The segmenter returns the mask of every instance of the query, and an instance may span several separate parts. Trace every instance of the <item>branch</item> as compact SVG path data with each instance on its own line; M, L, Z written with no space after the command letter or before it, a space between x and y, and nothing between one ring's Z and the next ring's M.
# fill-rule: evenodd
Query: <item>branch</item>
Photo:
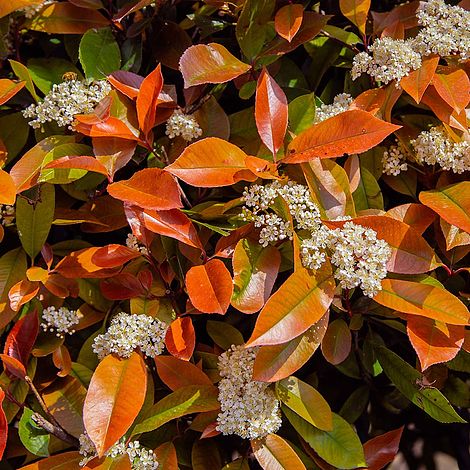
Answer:
M62 428L53 424L47 420L41 415L38 413L34 413L32 416L33 421L44 430L53 435L59 439L72 445L78 448L80 444L78 439L71 435Z

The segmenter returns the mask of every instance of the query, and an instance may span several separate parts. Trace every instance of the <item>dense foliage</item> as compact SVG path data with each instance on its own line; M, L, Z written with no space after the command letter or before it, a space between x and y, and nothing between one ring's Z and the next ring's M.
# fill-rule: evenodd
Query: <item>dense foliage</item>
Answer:
M372 1L203 0L9 0L0 2L0 224L0 324L3 342L0 382L0 452L3 468L46 469L277 470L383 468L401 451L410 468L433 468L436 453L451 454L462 468L470 468L468 445L470 342L469 334L470 168L469 100L470 3Z

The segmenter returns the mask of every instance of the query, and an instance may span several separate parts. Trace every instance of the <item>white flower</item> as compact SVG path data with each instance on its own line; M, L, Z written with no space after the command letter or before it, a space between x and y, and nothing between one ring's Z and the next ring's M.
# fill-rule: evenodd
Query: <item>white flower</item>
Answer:
M170 117L167 122L166 127L166 134L169 138L173 138L180 136L185 140L189 142L201 136L202 134L202 130L198 123L193 115L184 114L180 109L176 109Z
M56 331L56 336L62 337L66 334L72 334L76 331L72 328L79 323L79 318L77 312L63 307L57 308L52 306L43 310L41 326L45 332L49 330L51 332Z
M256 356L257 348L246 349L242 346L233 345L230 349L221 355L218 362L219 372L222 378L218 385L219 391L218 398L222 408L217 419L217 430L225 435L236 434L243 438L250 439L256 439L277 431L282 423L279 407L279 402L276 398L274 393L269 387L269 383L252 380L254 360Z
M303 266L313 270L319 269L326 260L326 250L328 242L329 231L327 227L323 226L312 233L310 238L302 240L300 250L301 260Z
M373 297L382 289L381 281L387 274L386 266L391 254L391 249L385 241L377 238L377 234L374 230L357 225L352 222L346 222L342 228L334 229L329 232L328 246L332 253L331 261L337 268L334 273L334 277L340 281L340 287L344 289L351 289L360 286L366 296Z
M127 236L126 241L126 246L131 249L141 252L144 255L148 255L148 250L145 246L141 244L135 235L131 233L130 232Z
M353 80L357 79L362 73L367 73L377 81L387 84L393 80L397 80L397 86L400 79L406 76L412 71L418 69L421 65L421 55L413 49L413 40L392 39L391 37L377 38L368 50L373 54L371 56L366 52L362 52L356 55L353 60L353 66L351 72Z
M439 165L444 170L460 173L470 170L470 145L467 141L455 142L450 139L443 126L432 127L429 131L422 131L418 137L410 142L416 152L416 158L419 164Z
M6 205L0 204L0 224L4 226L8 226L13 225L15 217L15 207L12 205Z
M126 446L124 439L122 439L111 447L105 454L108 457L115 458L127 453L130 461L132 470L156 470L159 465L155 455L153 451L144 447L142 447L139 441L132 441ZM96 448L86 432L79 436L79 442L80 444L79 453L85 457L80 461L79 465L84 466L91 460L97 457Z
M55 121L61 127L68 126L70 129L75 115L91 113L95 107L111 90L110 84L104 80L88 84L84 81L72 79L52 86L52 90L44 97L43 101L38 104L32 104L22 112L25 118L34 118L28 123L34 128L40 128L43 123Z
M402 144L397 140L395 145L390 146L386 151L385 149L382 159L383 169L383 173L390 175L396 176L403 171L407 171L408 165L406 162L406 151Z
M352 95L346 93L342 93L334 97L333 104L323 104L316 109L314 123L318 123L337 115L347 110L350 106L353 101Z
M142 353L151 358L161 354L164 348L164 343L167 327L166 323L147 315L128 314L124 312L121 312L112 319L109 327L105 334L100 334L94 339L93 346L93 350L98 356L100 360L109 354L114 353L121 357L128 358L136 348L140 349Z
M417 14L418 22L423 27L415 38L415 49L423 55L437 54L443 57L454 55L459 55L462 62L470 58L470 12L458 6L447 5L444 0L430 0L427 2L422 2Z

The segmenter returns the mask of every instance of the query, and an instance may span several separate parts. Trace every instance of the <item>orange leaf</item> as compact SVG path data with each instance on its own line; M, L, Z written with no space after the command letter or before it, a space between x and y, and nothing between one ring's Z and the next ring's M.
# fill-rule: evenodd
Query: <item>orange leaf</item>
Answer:
M156 112L159 94L163 86L163 79L161 71L161 65L159 64L143 81L138 92L136 104L139 126L146 137L155 125L156 121Z
M103 119L99 118L95 115L74 115L75 123L74 130L90 137L112 137L138 141L139 139L124 122L117 118L112 116L109 116Z
M259 463L264 470L285 470L289 469L306 470L305 466L297 454L285 440L279 436L274 434L269 434L262 439L252 440L251 443L254 454Z
M407 334L417 354L420 361L422 371L434 364L446 362L454 358L460 350L463 344L465 336L465 327L462 325L450 325L424 317L413 316L409 316L407 322Z
M106 356L97 367L91 379L84 405L83 418L86 431L96 447L99 458L127 432L141 409L144 402L147 385L147 373L144 359L135 351L128 359L121 359L111 355Z
M60 377L67 377L70 373L72 369L72 362L69 351L65 345L60 345L53 353L52 357L54 366L60 370L56 373Z
M288 4L278 10L275 16L275 24L274 22L275 29L278 34L289 42L291 42L293 38L297 33L301 26L304 12L302 4Z
M87 9L78 7L70 3L53 3L44 9L32 19L28 20L24 26L31 30L45 32L51 34L83 34L91 28L100 28L109 25L109 21L102 14L95 10Z
M386 215L401 221L410 226L420 234L422 234L436 218L436 214L431 210L421 204L413 203L409 203L394 207L387 211Z
M255 108L255 117L257 129L261 139L268 149L272 152L274 157L282 146L287 128L288 120L288 112L287 99L283 91L264 68L257 82Z
M375 89L370 89L363 92L355 98L350 107L350 109L360 109L366 111L375 115L382 108L385 103L387 99L387 92L385 88L373 88Z
M416 282L394 279L384 279L382 282L382 290L374 297L374 301L393 310L412 315L416 315L432 319L453 325L468 325L470 314L466 306L455 296L445 289L437 286Z
M6 447L8 436L8 422L5 413L3 409L3 401L5 397L5 393L1 387L0 389L0 461L2 458Z
M373 215L371 216L365 216L352 219L354 223L373 229L377 234L377 238L386 241L392 250L392 254L387 264L387 270L391 272L403 274L417 274L427 272L439 266L438 260L436 259L434 251L419 233L411 227L399 220L390 217ZM334 221L325 221L326 225L332 227L343 227L344 221L332 222Z
M304 333L286 343L270 346L261 346L257 353L254 365L253 378L258 381L275 382L293 374L305 364L314 353L320 344L328 326L329 312L327 311L317 322Z
M3 105L5 103L15 95L25 86L26 82L23 81L18 83L8 79L0 79L0 105Z
M0 19L14 11L27 6L31 6L40 4L43 0L10 0L7 2L0 2Z
M191 221L184 213L177 209L170 209L172 210L158 211L147 210L142 212L143 222L147 229L155 233L176 239L190 246L201 249L203 252L203 247L194 226Z
M169 173L163 170L156 168L148 168L137 172L129 179L110 184L107 189L109 194L115 198L123 201L146 209L165 210L173 209L182 207L180 194L177 183Z
M83 455L82 455L77 451L72 451L54 455L54 456L39 460L33 463L20 468L19 470L80 470L79 462L83 459Z
M470 101L470 80L466 72L461 69L453 69L449 67L441 67L438 72L433 75L432 83L436 90L443 100L447 103L458 113L465 109Z
M189 47L183 54L180 59L180 70L184 78L185 88L201 84L210 83L222 83L227 82L250 70L251 66L240 61L228 51L222 44L212 43L208 44L201 44Z
M112 457L94 458L91 462L87 463L85 467L79 467L85 470L132 470L132 466L128 455L124 454L117 457Z
M112 73L111 75L107 76L107 79L111 85L129 98L134 99L138 97L139 90L144 78L139 75L135 74L131 72L125 71L120 70Z
M10 306L14 312L19 311L20 307L28 302L35 297L39 290L39 283L30 281L25 279L15 284L9 291L8 295L10 302Z
M362 153L379 144L389 135L402 127L381 120L366 111L356 109L343 112L315 125L299 134L289 145L289 155L283 159L283 163L301 163L316 158L329 158L342 156L346 154Z
M212 385L212 383L207 375L199 368L190 362L178 359L172 356L156 356L155 361L159 378L173 391L174 391L182 387L193 385Z
M112 268L117 268L129 261L140 256L140 253L127 247L120 245L113 244L102 247L92 247L73 252L62 259L57 265L54 271L59 273L66 278L104 278L117 272Z
M6 172L0 169L0 204L4 204L13 205L16 199L16 188L15 183L10 175Z
M162 444L154 450L154 452L160 467L161 465L161 470L178 470L178 463L176 450L174 444L171 442L167 442Z
M321 348L323 355L328 362L334 365L342 363L348 356L351 350L352 336L349 327L343 319L337 319L329 324L321 344Z
M191 317L179 317L170 324L166 333L165 342L168 352L177 358L188 362L193 353L195 346L195 332Z
M196 142L188 146L177 159L175 162L165 168L169 172L180 179L191 185L199 187L215 187L232 185L241 180L245 180L252 181L256 180L256 175L246 168L245 160L247 156L242 150L233 144L219 138L211 137Z
M25 366L17 359L8 355L4 354L0 354L0 359L2 360L4 367L8 373L10 375L19 379L24 380L27 374Z
M113 180L115 172L124 167L130 160L134 154L137 145L135 141L116 137L96 137L92 139L93 141L93 149L97 160L106 168L108 173Z
M48 169L51 168L66 168L79 169L96 172L108 177L108 172L105 166L98 161L95 157L89 156L66 156L61 158L54 160L47 164L44 168Z
M357 26L361 33L365 34L365 29L368 15L371 3L371 0L340 0L339 3L340 9L343 15L350 20L353 24Z
M364 444L364 452L368 470L380 470L387 464L392 461L398 452L401 436L404 428L403 426L397 429L378 436L371 439Z
M419 194L419 198L422 203L429 207L441 216L446 221L450 224L454 225L467 232L470 233L470 181L464 181L459 183L453 184L436 190L424 191Z
M243 239L238 242L233 255L234 291L231 302L234 307L244 313L254 313L260 310L264 306L270 295L278 273L281 261L281 257L279 251L273 246L262 247L258 242L247 239Z
M423 59L421 67L416 70L412 71L400 81L400 86L418 103L420 102L426 90L432 81L439 62L439 56L431 56Z
M194 266L187 272L185 281L188 294L191 302L195 308L204 313L212 313L225 314L230 304L233 288L232 277L222 261L217 259L212 259L205 264L198 266Z
M335 288L335 283L329 263L325 263L320 269L313 273L303 268L296 270L270 298L259 315L252 336L246 344L252 346L282 344L300 335L317 322L325 313L333 300Z

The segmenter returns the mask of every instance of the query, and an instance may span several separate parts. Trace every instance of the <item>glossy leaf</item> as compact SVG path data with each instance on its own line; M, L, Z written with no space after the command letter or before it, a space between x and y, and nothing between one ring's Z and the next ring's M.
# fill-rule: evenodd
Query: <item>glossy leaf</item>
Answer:
M366 24L369 11L371 4L371 0L340 0L339 3L340 9L343 15L351 21L354 25L358 27L362 34L365 34Z
M144 402L147 380L147 373L144 359L135 351L128 359L121 359L111 355L104 358L99 364L92 377L84 404L83 415L85 429L96 447L97 452L100 457L127 432L140 410Z
M0 106L8 101L14 96L24 87L26 82L22 81L22 82L17 83L9 79L4 78L0 80Z
M247 343L251 346L282 344L298 336L303 333L323 316L333 300L335 285L330 265L326 263L314 273L302 268L294 272L280 288L272 295L259 315L253 332Z
M163 470L178 470L178 466L177 455L175 447L172 442L167 442L162 444L154 450L159 466Z
M15 203L16 195L16 188L13 180L9 174L3 170L0 169L0 204L7 204L12 205Z
M431 210L422 204L410 203L393 207L385 213L386 215L401 221L410 226L419 233L422 234L436 218L436 214Z
M25 366L26 366L34 344L38 334L39 328L39 324L37 312L33 310L33 312L25 316L18 320L10 331L5 341L3 353L18 360Z
M0 354L0 358L3 363L4 368L8 373L8 375L12 377L17 379L24 380L27 374L25 366L17 359L13 357L9 356L5 354Z
M364 444L364 451L368 469L371 470L380 470L394 459L399 450L399 445L404 427L403 426L399 428L375 437L371 439Z
M416 315L439 321L453 325L467 325L470 318L470 314L466 306L455 296L444 288L433 285L416 282L397 279L384 279L382 282L382 290L374 297L374 301L391 309L412 315Z
M273 434L269 434L265 437L251 442L254 455L261 466L264 470L288 470L294 468L297 470L306 470L306 467L292 448L284 439L277 435Z
M411 72L400 80L400 86L418 103L420 102L426 90L432 81L439 62L439 56L431 56L429 57L423 58L422 65L418 69Z
M466 72L462 69L442 68L433 76L432 83L435 89L442 99L458 113L465 109L470 100L470 80Z
M346 154L362 153L379 144L389 135L401 127L381 120L367 112L357 109L343 112L315 125L304 131L292 140L288 148L289 154L283 159L283 163L299 163L306 162L314 158L329 158L342 156Z
M212 43L208 44L201 44L189 47L183 54L180 59L180 70L184 78L185 88L192 86L208 83L223 83L229 81L250 70L250 65L243 63L231 54L222 44Z
M258 131L262 141L275 157L278 151L282 146L287 128L288 120L288 112L287 99L283 91L273 78L269 74L264 68L257 82L256 92L255 109L255 118Z
M421 202L439 214L447 222L458 227L470 234L470 182L464 181L443 188L427 191L422 191L419 196Z
M44 166L44 169L77 169L96 172L101 174L108 177L108 172L105 166L98 161L95 157L87 156L66 156L53 160Z
M299 30L301 26L303 17L303 4L289 4L279 9L275 15L274 24L277 33L289 42L291 42L293 38Z
M170 324L167 330L165 338L165 344L168 351L173 356L184 361L189 361L189 360L193 354L196 339L194 327L190 317L179 317Z
M3 402L5 398L5 393L1 387L0 390L0 459L2 459L6 447L8 436L8 424L7 419L5 413L3 409Z
M22 443L28 451L37 456L42 457L49 456L49 452L48 449L51 435L34 422L33 416L34 412L30 409L25 407L19 423L18 433Z
M71 451L69 452L61 453L35 462L31 464L22 467L18 470L80 470L79 462L83 459L83 455L82 455L77 451Z
M374 350L380 363L385 373L400 392L417 406L439 422L446 423L463 423L466 421L457 414L448 401L440 391L433 387L421 387L421 374L396 354L383 346L375 345Z
M465 327L462 325L448 325L442 322L426 318L415 316L409 316L407 323L407 334L418 356L423 371L434 364L436 364L450 361L458 354L463 344L465 336Z
M190 300L195 308L204 313L212 313L225 314L229 306L233 291L233 285L232 278L230 273L221 260L213 259L202 265L198 266L194 266L186 273L186 286Z
M0 5L0 19L16 10L29 6L41 4L41 0L12 0L7 3L2 2Z
M205 187L228 186L242 180L254 181L256 177L251 171L246 168L245 160L247 156L240 148L228 142L218 138L210 137L196 142L188 146L182 153L175 162L165 168L168 171L188 184L199 187Z
M161 67L159 64L143 81L138 92L136 104L137 106L137 115L140 128L146 136L148 135L156 123L156 114L158 101L158 97L163 86L163 78L161 72Z
M234 290L231 303L237 309L245 313L254 313L260 310L269 298L279 270L281 259L279 252L276 248L271 246L263 247L258 243L249 239L243 239L237 243L233 256Z
M159 378L173 391L174 391L186 386L197 385L212 385L212 383L205 373L195 365L187 361L184 361L171 356L156 356L155 361Z
M334 365L342 363L348 356L351 350L352 335L349 328L345 321L341 319L337 319L330 323L323 338L321 345L321 348L323 355L328 362Z
M165 397L155 404L149 411L146 418L134 428L133 435L139 434L157 429L164 424L172 420L188 414L199 412L218 410L220 405L217 399L218 391L217 387L206 385L194 385L181 388Z

